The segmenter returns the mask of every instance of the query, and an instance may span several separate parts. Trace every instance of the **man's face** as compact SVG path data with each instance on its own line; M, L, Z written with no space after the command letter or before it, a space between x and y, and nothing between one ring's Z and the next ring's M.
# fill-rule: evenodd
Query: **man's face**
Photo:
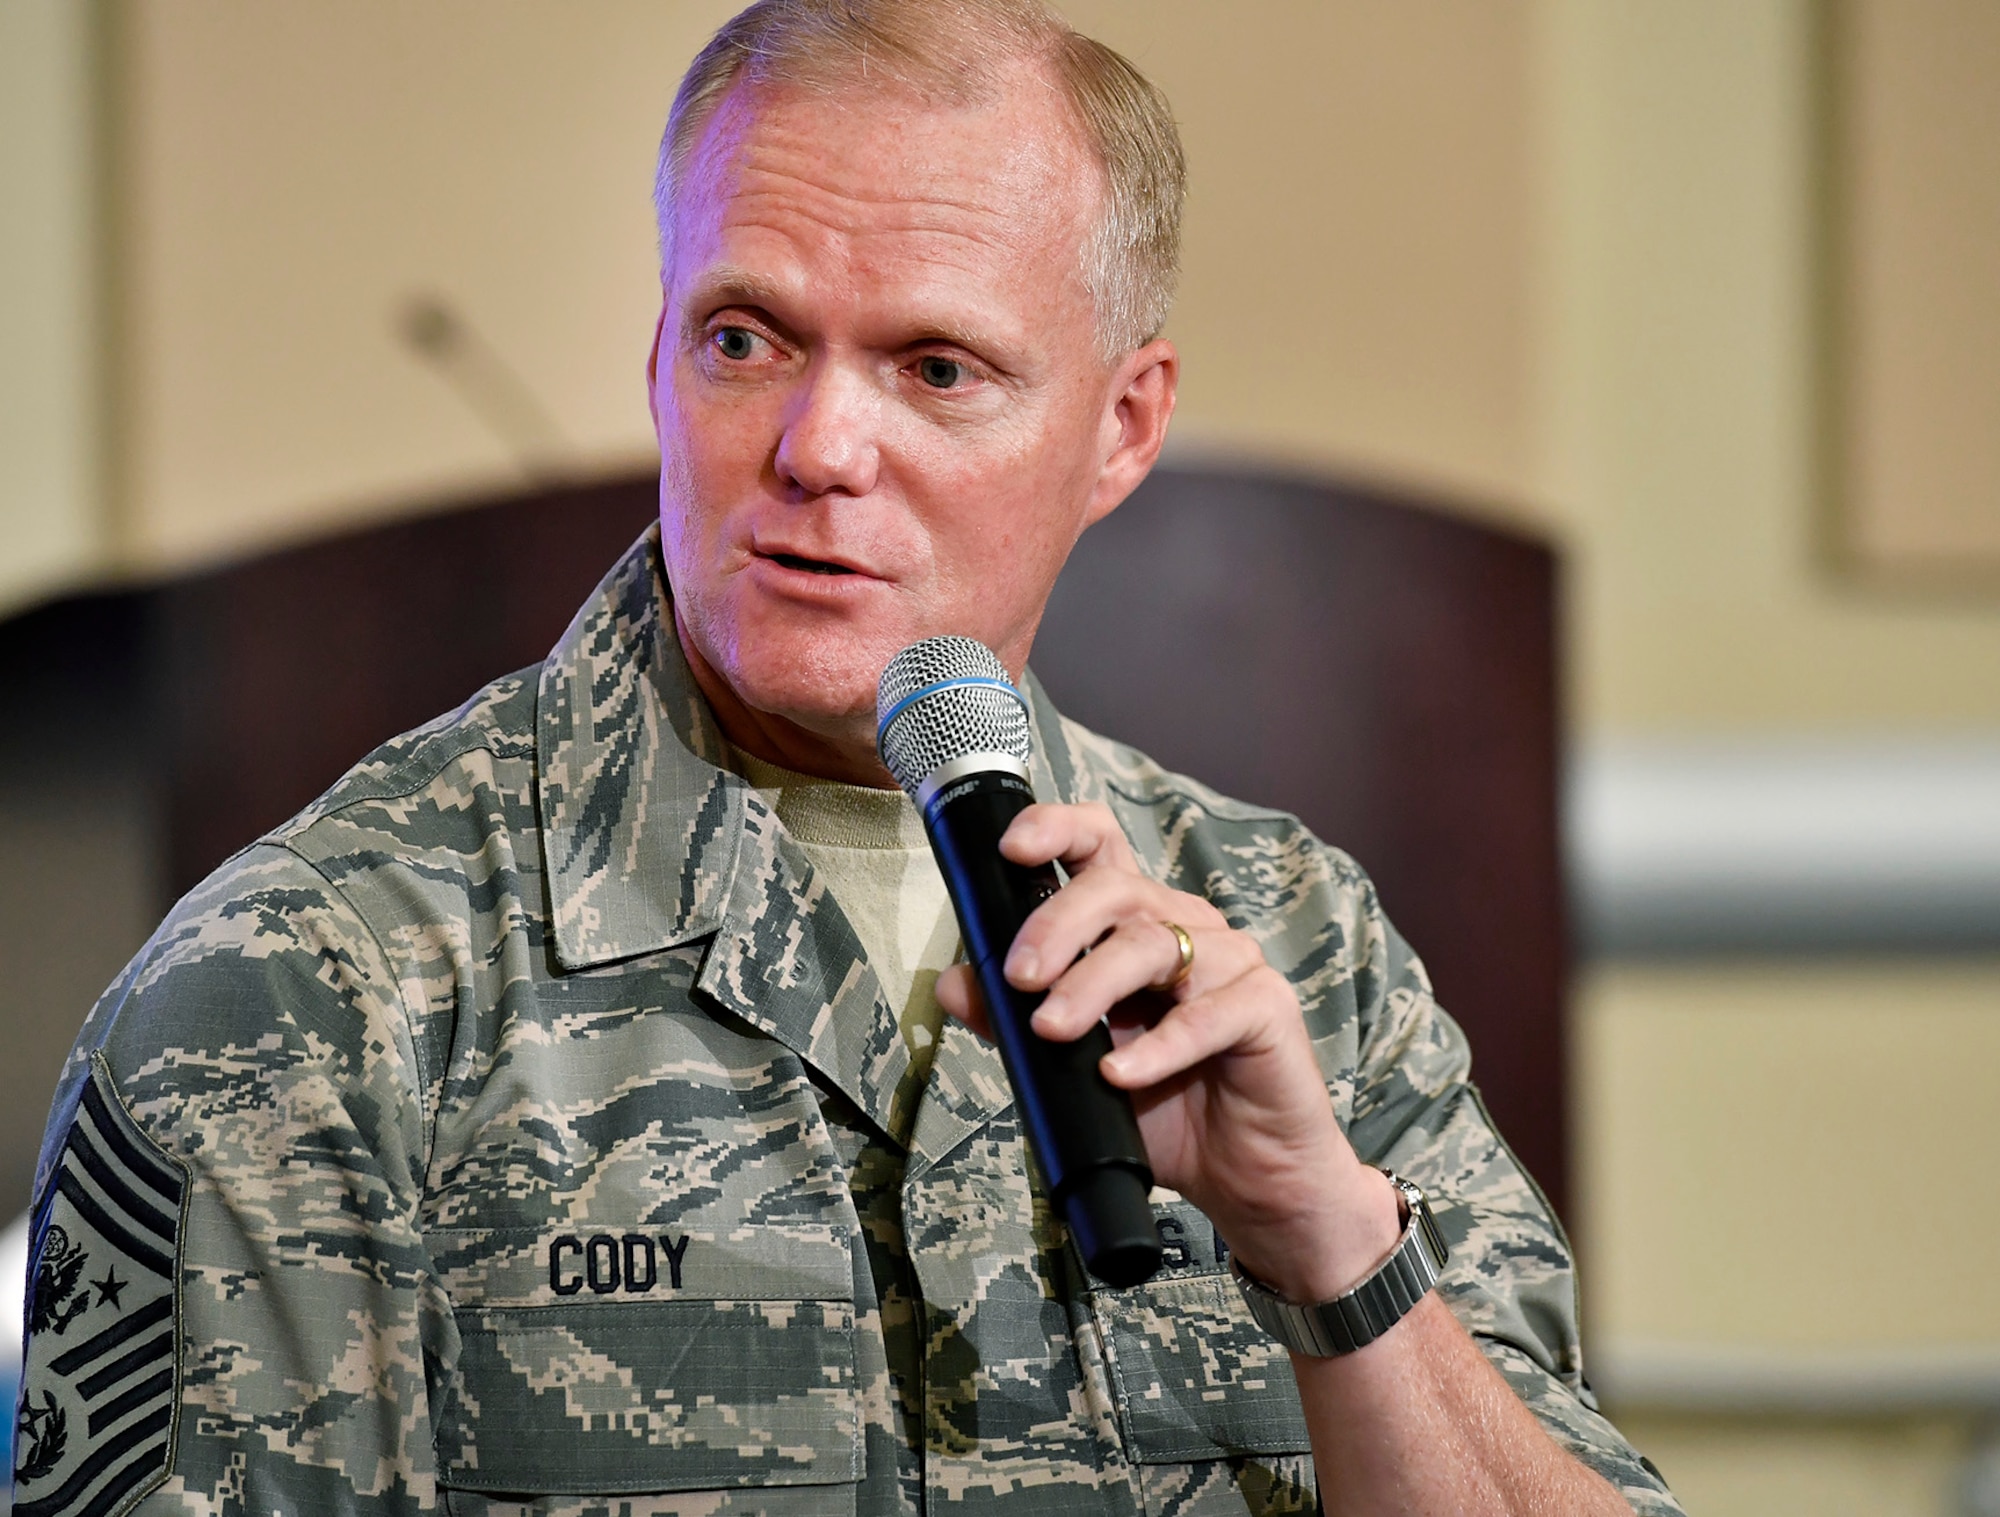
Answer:
M798 756L818 740L850 747L871 726L875 683L887 659L912 640L949 631L985 641L1018 676L1055 576L1083 527L1115 506L1149 468L1172 407L1173 353L1163 342L1114 363L1102 358L1080 251L1098 212L1100 176L1046 83L1026 74L986 106L931 108L898 91L822 93L739 87L708 124L683 177L651 393L662 453L662 538L683 645L726 727L798 729L774 757Z

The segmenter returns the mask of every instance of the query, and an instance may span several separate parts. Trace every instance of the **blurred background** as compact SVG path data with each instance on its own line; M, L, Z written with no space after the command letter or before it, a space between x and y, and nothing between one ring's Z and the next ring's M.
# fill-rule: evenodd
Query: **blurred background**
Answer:
M1059 0L1078 25L1131 55L1173 98L1192 162L1185 277L1171 329L1187 365L1174 454L1386 485L1553 543L1563 555L1567 839L1577 959L1570 997L1570 1219L1583 1259L1590 1372L1610 1407L1698 1514L2000 1512L2000 843L2000 7L1987 0L1411 0ZM657 293L648 195L654 148L675 81L729 0L424 0L272 5L251 0L3 0L0 19L0 618L80 590L165 577L468 498L644 471L651 443L641 380ZM0 1170L23 1206L49 1085L75 1025L158 916L141 794L14 752L0 768L0 851L40 863L0 874L0 1031L17 1054L0 1105Z

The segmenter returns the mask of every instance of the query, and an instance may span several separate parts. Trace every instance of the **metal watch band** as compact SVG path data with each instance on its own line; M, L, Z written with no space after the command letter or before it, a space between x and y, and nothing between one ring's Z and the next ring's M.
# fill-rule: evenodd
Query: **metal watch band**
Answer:
M1315 1357L1332 1357L1354 1352L1387 1332L1434 1287L1450 1254L1420 1186L1385 1169L1384 1173L1401 1194L1406 1214L1403 1235L1387 1259L1369 1276L1345 1294L1320 1304L1304 1305L1289 1300L1249 1273L1233 1255L1229 1264L1255 1322L1290 1350Z

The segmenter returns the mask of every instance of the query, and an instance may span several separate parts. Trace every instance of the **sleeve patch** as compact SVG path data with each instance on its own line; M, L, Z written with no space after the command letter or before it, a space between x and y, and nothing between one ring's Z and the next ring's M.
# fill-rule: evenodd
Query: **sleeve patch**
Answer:
M26 1307L27 1338L16 1430L13 1510L20 1517L89 1513L101 1517L124 1511L168 1472L178 1400L179 1246L186 1172L143 1135L118 1101L100 1057L83 1085L63 1146L35 1216Z

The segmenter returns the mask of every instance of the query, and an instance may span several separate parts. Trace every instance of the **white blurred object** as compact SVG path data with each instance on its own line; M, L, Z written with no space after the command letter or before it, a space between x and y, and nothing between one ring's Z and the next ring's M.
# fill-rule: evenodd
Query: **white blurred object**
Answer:
M18 1378L23 1334L31 1214L24 1212L0 1233L0 1379Z
M1581 946L1594 954L2000 949L2000 737L1934 741L1825 739L1618 742L1587 748L1572 765L1566 810L1572 885Z

